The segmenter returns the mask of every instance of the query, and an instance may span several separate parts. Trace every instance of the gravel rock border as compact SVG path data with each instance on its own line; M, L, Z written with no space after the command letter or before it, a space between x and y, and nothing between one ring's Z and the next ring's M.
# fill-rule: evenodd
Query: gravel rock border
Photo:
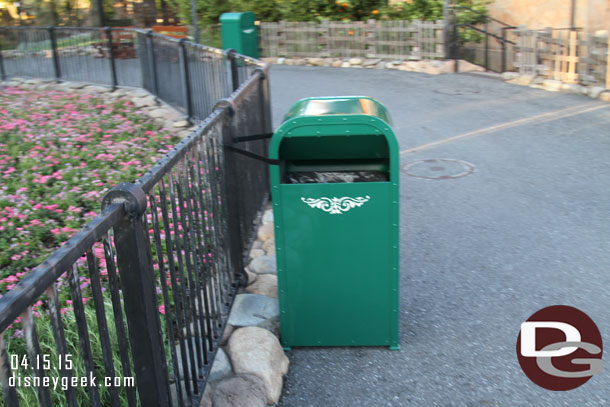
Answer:
M455 72L455 60L428 60L412 57L407 60L391 60L359 58L293 58L271 57L263 57L262 61L272 64L296 66L321 66L343 68L386 69L391 69L412 72L418 72L432 75L447 74ZM484 68L463 60L458 60L459 73L470 72L483 72Z
M560 92L585 95L595 99L607 102L610 102L610 89L599 86L587 86L571 83L567 83L557 80L547 79L531 75L521 75L516 72L505 72L500 75L504 81L508 83L554 92Z
M241 407L278 405L283 383L283 376L288 372L289 362L280 343L278 294L276 270L273 219L272 208L268 207L265 211L257 234L258 238L252 245L246 270L248 277L248 284L237 296L221 341L221 348L229 358L230 364L223 359L214 360L213 370L219 362L218 370L223 372L222 379L209 382L206 387L209 397L204 397L199 407Z

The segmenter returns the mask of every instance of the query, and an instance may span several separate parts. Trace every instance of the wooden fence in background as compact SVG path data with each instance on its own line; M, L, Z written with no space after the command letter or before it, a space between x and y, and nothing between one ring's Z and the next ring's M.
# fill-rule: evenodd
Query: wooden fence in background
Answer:
M517 57L516 65L522 75L535 75L568 83L579 83L585 85L596 85L610 88L610 36L606 33L596 35L589 33L565 29L559 29L529 30L520 26L515 32L517 36Z
M399 59L415 58L428 59L444 58L443 21L382 21L370 20L365 22L361 21L347 22L264 22L260 24L261 50L262 56L269 57L326 57L349 58L353 57Z

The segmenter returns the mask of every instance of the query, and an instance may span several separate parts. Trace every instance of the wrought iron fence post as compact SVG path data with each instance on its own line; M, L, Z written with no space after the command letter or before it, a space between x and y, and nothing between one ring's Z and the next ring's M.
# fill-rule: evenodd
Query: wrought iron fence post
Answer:
M187 112L187 120L191 119L193 115L192 100L190 79L188 63L188 60L185 43L185 39L184 38L179 41L179 53L181 69L182 77L182 83L185 107Z
M0 77L2 81L5 81L7 78L6 72L5 70L3 56L2 54L2 50L0 48Z
M105 30L107 35L108 41L108 45L110 61L110 68L112 89L115 90L117 86L117 77L116 66L113 47L112 31L112 27L106 27Z
M61 73L58 54L57 49L56 37L55 32L55 27L53 26L48 27L50 39L52 50L52 54L55 74L55 78L58 82L61 77Z
M490 70L489 69L489 30L488 28L489 24L489 20L486 16L485 19L485 62L484 66L486 71Z
M452 51L454 62L455 60L454 67L454 72L457 73L459 72L459 65L458 67L459 61L459 48L458 29L457 24L453 24L452 37Z
M263 129L262 130L263 134L272 133L271 115L270 102L270 93L268 76L269 74L269 68L268 66L265 68L257 68L256 71L259 71L261 75L260 78L260 90L261 100L260 100L262 112Z
M153 89L152 90L154 95L158 97L158 85L156 65L154 51L153 31L148 31L146 35L147 54L149 67L149 71L151 76Z
M221 193L221 197L223 204L223 209L227 224L228 244L229 259L238 284L243 283L247 277L245 274L242 251L241 228L240 224L241 220L239 205L240 193L238 180L240 176L237 167L235 152L225 149L224 152L224 176L221 180L222 184ZM233 104L224 99L217 104L217 106L224 106L226 111L223 121L222 141L223 145L233 144L235 133L235 121L231 119L236 113Z
M233 49L228 49L227 52L227 56L230 62L231 75L232 81L232 85L233 91L237 90L240 87L239 80L237 61L237 52Z
M107 193L103 200L102 207L106 207L113 203L124 203L125 214L113 227L119 273L123 293L125 312L129 329L129 335L138 391L141 405L163 407L168 405L167 371L156 296L155 283L155 276L152 265L152 256L145 218L146 206L146 194L137 184L121 183Z
M506 29L502 27L501 31L501 35L502 39L501 44L501 50L502 54L501 59L501 70L502 72L506 72L506 54L507 50L506 41Z

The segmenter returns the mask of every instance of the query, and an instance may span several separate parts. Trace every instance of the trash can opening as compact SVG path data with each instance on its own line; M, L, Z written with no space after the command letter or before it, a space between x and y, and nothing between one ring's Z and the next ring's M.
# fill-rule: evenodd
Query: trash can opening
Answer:
M334 172L330 171L326 172L320 171L311 171L307 172L288 172L283 183L288 184L322 183L340 183L363 182L387 182L389 179L387 174L379 171L338 171Z
M280 169L282 184L331 183L378 182L389 182L389 148L386 138L380 135L356 135L348 136L306 137L285 138L280 145L280 156L284 159Z

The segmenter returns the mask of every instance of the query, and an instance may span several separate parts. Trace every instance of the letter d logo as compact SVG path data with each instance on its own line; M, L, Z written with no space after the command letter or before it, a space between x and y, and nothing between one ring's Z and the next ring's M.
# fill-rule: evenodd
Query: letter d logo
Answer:
M581 342L581 337L580 333L574 326L562 322L540 321L533 322L525 322L521 324L521 355L527 357L557 357L564 356L576 351L577 347L564 347L558 350L546 351L540 350L536 352L536 329L539 328L560 330L565 334L565 338L563 342Z
M516 351L519 363L526 376L536 384L548 390L561 391L569 390L579 387L589 380L593 375L602 372L602 355L603 351L601 335L593 320L583 312L573 307L557 305L541 309L528 318L522 325L517 340Z

